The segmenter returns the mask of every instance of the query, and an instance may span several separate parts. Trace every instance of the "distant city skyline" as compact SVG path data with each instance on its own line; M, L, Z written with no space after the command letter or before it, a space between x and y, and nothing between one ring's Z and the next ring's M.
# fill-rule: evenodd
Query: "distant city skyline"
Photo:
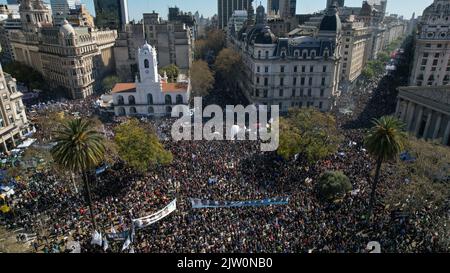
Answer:
M217 0L128 0L129 10L129 16L130 20L141 20L143 13L155 11L159 13L162 18L167 18L168 8L172 6L178 6L182 11L195 13L197 11L206 17L210 17L217 13ZM388 0L387 11L390 14L394 14L403 15L406 19L410 18L413 13L416 13L416 16L420 16L425 8L431 4L434 0L409 0L406 5L404 0ZM302 0L297 2L297 14L311 13L319 11L325 8L327 0ZM361 0L345 0L345 6L361 6L363 1ZM81 0L82 3L86 4L91 13L95 16L93 1L91 0ZM267 0L260 1L255 0L253 5L259 5L260 3L265 7L267 3ZM6 3L6 0L0 0L0 3ZM378 0L369 0L370 3ZM49 2L49 0L44 0L44 2Z

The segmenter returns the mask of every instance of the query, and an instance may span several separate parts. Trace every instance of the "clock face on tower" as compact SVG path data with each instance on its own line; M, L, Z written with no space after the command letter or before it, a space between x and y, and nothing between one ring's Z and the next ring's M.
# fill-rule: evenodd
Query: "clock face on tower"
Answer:
M150 71L149 70L145 70L145 73L148 74L149 74Z

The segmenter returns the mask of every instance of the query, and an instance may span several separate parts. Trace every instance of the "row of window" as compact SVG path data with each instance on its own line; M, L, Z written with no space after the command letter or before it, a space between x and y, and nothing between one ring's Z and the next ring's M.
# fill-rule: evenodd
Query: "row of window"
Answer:
M279 86L284 86L285 84L285 79L284 77L280 77L279 80ZM301 77L300 80L300 85L303 86L305 85L306 79L305 77ZM293 86L297 86L298 82L298 78L296 77L294 77L292 82ZM326 78L324 77L322 77L321 82L321 86L325 86L326 84ZM314 78L310 77L308 79L308 85L311 86L313 85L313 79ZM269 78L264 78L264 86L268 86L269 84ZM258 85L261 83L260 78L261 77L256 77L256 84Z
M118 113L120 116L124 116L126 115L126 111L124 107L119 107L118 109ZM137 113L137 109L134 107L130 107L129 110L129 114L132 115L136 115ZM153 107L149 106L147 110L147 113L151 115L155 112ZM171 106L167 106L166 109L166 113L169 114L172 112L172 108Z
M128 105L136 105L136 100L134 96L133 95L129 95L131 96L128 96ZM171 95L166 95L165 98L165 104L171 105L173 104ZM152 94L148 94L147 97L147 104L151 105L154 104L153 96ZM177 95L176 98L176 104L183 104L183 96L181 95ZM125 105L124 98L123 96L118 96L118 105Z
M308 89L307 88L306 93L304 89L295 90L297 89L292 89L291 96L292 97L303 97L307 96L308 97L312 97L313 93L312 89ZM269 93L267 89L259 90L261 89L256 89L252 92L252 96L257 97L261 97L261 94L263 98L268 98L268 93ZM285 97L285 89L281 89L279 90L278 91L278 97ZM325 89L320 89L320 97L324 97L325 93ZM286 96L286 97L290 97L288 96Z
M280 73L287 73L286 68L283 64L281 67L280 65ZM298 66L294 66L293 68L293 72L296 73L299 71ZM301 71L302 73L306 73L306 66L301 66ZM325 73L327 72L327 67L325 64L322 68L322 72ZM314 73L314 66L310 66L309 68L309 72L312 73ZM269 73L269 67L267 66L264 67L265 73ZM257 73L261 73L261 67L259 66L257 66Z

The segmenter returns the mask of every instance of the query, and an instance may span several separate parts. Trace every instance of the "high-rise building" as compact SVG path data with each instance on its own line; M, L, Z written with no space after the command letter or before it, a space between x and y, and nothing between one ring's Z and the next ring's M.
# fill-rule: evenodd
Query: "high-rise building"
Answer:
M100 28L122 29L128 21L128 7L127 0L94 0L94 4L96 16L96 26Z
M327 7L325 8L328 8L334 4L336 4L337 7L340 8L344 7L345 3L345 0L327 0Z
M225 29L227 25L230 18L235 10L248 10L249 8L252 4L253 0L218 0L218 25L219 29Z
M7 0L7 4L10 5L18 5L20 2L20 0Z
M51 0L50 2L52 11L53 19L53 20L55 24L59 25L65 20L71 9L75 9L76 3L77 5L79 1L73 0Z
M268 10L267 12L269 16L278 16L282 18L286 18L295 16L296 14L296 5L297 1L295 0L268 0L267 3Z

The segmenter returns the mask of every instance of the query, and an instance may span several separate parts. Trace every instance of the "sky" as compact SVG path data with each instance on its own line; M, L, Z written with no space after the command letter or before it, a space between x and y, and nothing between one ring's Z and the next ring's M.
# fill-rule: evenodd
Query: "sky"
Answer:
M134 19L138 20L142 19L142 13L156 11L165 19L167 16L169 6L178 6L181 10L194 12L198 10L201 15L202 13L205 17L209 17L217 13L217 0L128 0L130 20ZM388 0L388 5L387 7L388 13L403 15L409 19L414 11L416 15L421 15L424 9L431 4L434 0ZM297 0L297 14L310 13L324 9L326 5L326 0ZM345 6L362 6L362 0L345 0ZM86 4L93 14L94 14L93 0L81 0L81 2ZM265 7L267 0L254 0L254 4L258 6L261 2ZM5 3L7 0L0 0L0 3ZM44 0L44 2L49 2L49 0Z

